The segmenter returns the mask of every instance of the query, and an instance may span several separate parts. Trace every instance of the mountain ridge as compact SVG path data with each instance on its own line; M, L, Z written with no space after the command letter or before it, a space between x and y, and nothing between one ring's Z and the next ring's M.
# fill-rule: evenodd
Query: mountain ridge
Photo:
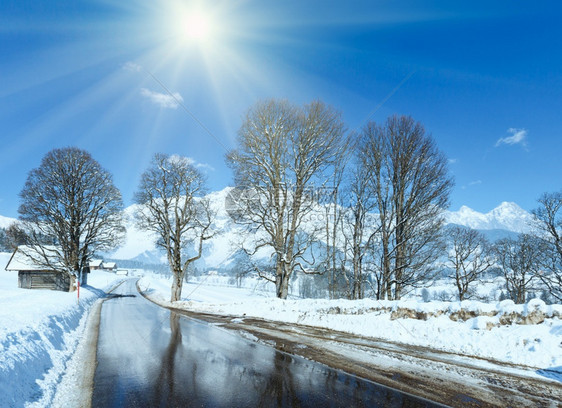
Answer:
M464 205L457 211L445 211L445 219L447 224L455 224L479 230L505 230L518 233L527 233L532 230L533 216L514 202L507 202L505 201L487 213L481 213L470 208Z
M515 203L504 201L487 213L480 213L463 204L458 211L446 210L444 214L446 225L458 225L475 229L486 232L489 236L507 236L531 232L533 216ZM229 218L226 199L233 187L227 187L221 190L210 192L207 196L217 214L215 227L223 233L208 242L203 257L203 261L207 267L214 267L229 261L236 251L231 243L239 240L242 230ZM154 234L138 230L135 225L133 215L138 205L134 204L125 208L125 223L128 230L124 244L109 255L112 259L135 260L154 263L159 262L165 262L165 256L156 249ZM0 228L5 228L17 219L0 216Z

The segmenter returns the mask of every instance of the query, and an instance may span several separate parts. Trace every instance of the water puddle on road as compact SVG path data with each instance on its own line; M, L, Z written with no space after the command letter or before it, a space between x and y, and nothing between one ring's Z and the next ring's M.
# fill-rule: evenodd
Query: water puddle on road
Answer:
M206 323L184 317L153 305L144 299L123 296L107 300L103 305L98 347L98 365L96 371L92 407L99 407L290 407L431 407L437 405L344 373L306 359L281 352L272 347L254 342L233 333Z

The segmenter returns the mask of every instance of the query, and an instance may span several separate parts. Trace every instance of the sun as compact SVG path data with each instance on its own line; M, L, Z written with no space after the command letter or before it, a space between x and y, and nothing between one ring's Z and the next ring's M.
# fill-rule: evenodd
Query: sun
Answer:
M212 22L209 16L200 11L193 11L195 12L188 13L185 17L183 30L183 34L186 40L196 42L203 42L207 41L212 37L213 31Z
M173 30L174 30L176 39L179 41L180 45L187 46L191 45L202 46L209 46L214 39L217 33L217 25L212 15L209 11L202 8L193 8L189 9L183 9L174 16Z

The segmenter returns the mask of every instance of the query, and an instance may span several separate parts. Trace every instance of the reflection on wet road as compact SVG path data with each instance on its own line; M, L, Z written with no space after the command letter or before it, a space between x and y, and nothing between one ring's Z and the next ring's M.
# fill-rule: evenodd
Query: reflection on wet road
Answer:
M115 296L105 301L102 308L94 389L92 407L269 407L404 407L433 406L428 403L299 357L289 355L268 346L256 343L207 323L187 318L154 305L136 293L135 280L128 280L116 290Z

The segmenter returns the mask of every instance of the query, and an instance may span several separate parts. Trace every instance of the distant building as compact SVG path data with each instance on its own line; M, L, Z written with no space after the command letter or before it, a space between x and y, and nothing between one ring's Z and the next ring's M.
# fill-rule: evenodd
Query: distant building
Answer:
M102 269L104 270L111 271L115 271L117 268L117 266L115 262L103 262L102 265Z
M14 252L5 268L6 271L18 271L18 287L30 289L47 289L65 291L69 291L70 285L70 278L61 265L59 270L57 263L53 259L52 265L48 266L36 259L37 250L30 246L19 246ZM56 260L57 247L45 247L43 249L47 257L51 257Z
M97 270L102 268L103 260L99 259L97 259L89 262L89 265L90 271Z

